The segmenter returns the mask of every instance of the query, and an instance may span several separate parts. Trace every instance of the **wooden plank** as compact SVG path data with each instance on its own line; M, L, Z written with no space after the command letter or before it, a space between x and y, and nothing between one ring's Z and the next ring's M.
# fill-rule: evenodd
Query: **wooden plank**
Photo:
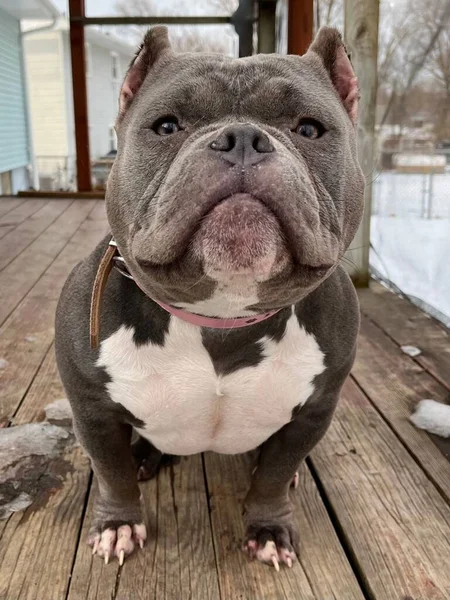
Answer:
M14 209L8 212L7 214L0 217L0 239L16 228L21 223L35 213L47 203L47 199L42 198L40 199L34 199L21 203Z
M38 199L32 199L20 202L15 208L11 210L5 215L0 215L0 225L12 225L16 226L18 225L35 213L48 203L48 198L40 198Z
M420 364L450 390L450 336L447 329L411 303L396 295L380 284L372 281L370 290L360 290L359 295L362 312L366 315L387 333L399 346L408 345L418 346L423 353L415 359Z
M118 560L113 560L107 565L97 556L92 556L92 552L86 542L89 530L93 505L96 493L95 485L93 485L90 492L88 505L84 520L78 547L76 553L76 557L71 576L67 600L114 600L119 570ZM131 598L131 596L129 600L136 600Z
M18 206L23 202L23 199L16 197L4 197L0 196L0 217L6 214Z
M68 200L55 200L45 204L36 214L32 215L0 240L0 271L9 264L58 218L68 207L72 202Z
M344 391L329 432L312 453L312 463L353 555L358 562L362 578L367 586L368 597L381 600L388 599L447 600L450 595L450 572L448 568L448 558L450 550L450 508L434 486L354 382L350 378L344 386Z
M61 215L25 250L0 273L0 324L4 321L29 291L61 251L92 209L95 201L80 200L73 202L65 212Z
M84 26L79 22L75 22L72 18L84 17L85 7L85 0L69 0L71 63L75 133L75 137L77 161L77 188L79 192L89 192L92 188L90 165L90 161L87 96Z
M402 353L398 346L378 327L363 315L361 325L357 356L353 369L353 376L372 402L382 414L428 475L450 501L450 463L441 451L450 456L450 441L429 435L425 432L416 428L409 419L419 401L430 398L445 401L448 394L446 389L418 364Z
M138 551L125 562L116 585L117 560L105 568L99 557L92 557L90 550L84 543L89 527L91 504L86 517L80 546L78 550L68 600L106 600L112 598L119 600L146 600L150 598L160 600L172 600L176 598L188 598L192 600L218 600L220 596L210 526L201 457L197 455L184 460L172 468L163 470L156 479L141 485L145 518L149 532L149 538L143 551Z
M15 226L13 225L0 225L0 239L6 235L10 232L15 229Z
M60 379L56 363L54 345L52 344L40 366L28 392L22 403L17 410L12 421L14 426L32 422L37 422L45 420L45 407L53 401L60 400L65 398L65 392Z
M230 456L208 453L205 457L207 481L210 494L211 514L216 552L223 598L233 600L244 598L248 600L280 600L298 598L308 600L330 598L353 600L364 598L334 530L310 473L304 465L301 471L299 488L291 492L296 522L300 535L301 553L300 560L292 569L282 568L280 573L256 562L250 562L240 548L243 540L244 532L242 514L242 504L248 489L253 462L250 455Z
M77 230L56 259L0 329L0 357L7 361L6 367L0 371L0 422L7 422L12 416L22 400L53 340L54 332L54 315L61 288L74 265L92 250L108 229L103 202L99 201L95 205L86 219ZM30 420L36 416L29 414Z
M218 600L220 596L211 532L201 455L197 455L182 460L178 465L162 470L157 479L141 486L144 502L146 521L149 526L149 539L144 552L136 554L136 559L125 563L116 598L122 600L130 598L168 600L175 598L190 598L194 600Z
M60 474L61 461L51 461L48 472L56 477L61 478L62 487L54 491L42 507L32 505L22 513L16 513L9 519L0 542L0 600L23 600L64 599L67 591L72 563L75 550L89 477L89 463L79 447L63 456L65 475Z
M50 464L49 471L62 480L62 487L54 492L47 503L40 507L40 499L23 512L14 514L9 518L0 541L0 600L39 600L49 598L62 599L66 597L73 562L78 542L78 533L80 528L90 477L90 464L79 447L67 451L63 457L64 463L56 460ZM44 363L32 385L24 403L17 414L16 423L20 425L28 422L42 420L44 406L64 396L63 388L57 372L54 352L49 352Z
M301 55L305 54L311 43L313 38L314 18L314 4L313 0L289 0L288 7L288 54L296 54Z

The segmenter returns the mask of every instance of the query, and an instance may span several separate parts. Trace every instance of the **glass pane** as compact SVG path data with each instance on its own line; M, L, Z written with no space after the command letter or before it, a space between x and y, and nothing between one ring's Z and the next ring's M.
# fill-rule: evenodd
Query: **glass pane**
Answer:
M86 16L117 16L121 15L140 16L157 16L162 15L191 16L230 15L237 9L238 0L196 0L194 3L186 0L86 0Z
M316 31L322 26L338 27L343 32L344 24L344 0L314 0L315 26Z
M68 43L68 23L63 21L54 23L59 13L51 3L17 3L10 10L0 7L0 39L6 43L7 51L0 53L0 193L14 193L32 188L46 190L73 189L74 175L74 149L72 108L72 91L70 77L70 55Z
M373 174L373 214L371 224L371 263L374 273L400 290L446 324L450 325L450 170L450 72L449 68L450 36L441 17L446 3L442 0L413 0L409 2L382 0L380 16L379 83L377 105L378 161Z
M116 143L114 125L117 116L119 92L127 68L148 27L144 26L90 26L85 28L87 72L88 110L92 181L94 189L103 189L116 153ZM215 26L169 26L169 34L173 47L178 51L195 51L220 52L233 56L238 55L238 39L233 28L229 25L219 25Z

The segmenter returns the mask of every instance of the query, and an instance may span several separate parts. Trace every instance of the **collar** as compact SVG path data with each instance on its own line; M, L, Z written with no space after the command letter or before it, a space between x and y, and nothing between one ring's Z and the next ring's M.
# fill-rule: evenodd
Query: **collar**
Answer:
M99 344L101 302L108 277L113 267L117 270L124 276L135 281L127 267L123 258L120 254L115 241L111 238L106 251L99 265L93 287L91 301L90 324L90 342L91 348L97 348ZM268 319L277 313L279 309L272 310L261 314L257 314L245 317L240 317L231 319L208 317L180 309L162 302L154 298L150 298L162 308L173 316L196 326L218 329L234 329L246 327L259 323Z

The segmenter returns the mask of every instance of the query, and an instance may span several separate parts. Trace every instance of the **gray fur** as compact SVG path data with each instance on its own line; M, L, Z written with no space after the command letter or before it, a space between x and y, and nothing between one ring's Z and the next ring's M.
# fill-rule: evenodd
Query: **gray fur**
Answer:
M334 30L322 30L311 51L303 57L269 55L236 60L214 55L172 54L163 28L148 34L124 84L118 128L118 153L108 184L106 201L109 221L118 246L139 286L113 271L106 286L101 321L101 340L105 340L123 324L135 327L135 344L154 343L163 347L171 317L149 297L173 304L196 303L212 297L218 284L205 270L206 259L195 245L199 235L206 246L215 243L215 226L208 227L207 214L224 199L236 194L251 195L267 208L268 236L273 238L279 267L267 279L258 283L258 301L251 307L258 310L283 309L274 317L244 330L230 330L226 336L216 330L202 329L202 340L219 375L261 363L261 340L265 336L279 342L284 334L289 306L293 305L300 324L314 336L325 355L326 370L314 381L314 394L300 411L294 410L293 419L263 444L246 504L247 537L261 543L270 538L286 548L297 544L287 492L294 472L328 428L342 385L352 366L359 321L357 301L353 286L339 264L358 227L362 215L364 182L357 160L354 122L349 118L338 86L335 57L343 42ZM120 523L138 523L141 519L136 474L131 449L132 428L141 426L132 414L110 399L105 387L109 376L96 365L98 351L89 349L89 305L94 276L108 242L104 239L94 252L74 269L65 286L57 309L56 346L58 365L73 411L75 428L81 443L90 455L100 488L92 526L96 531ZM326 134L312 141L292 132L301 116L313 118L325 125ZM158 136L150 128L158 117L176 114L184 130L170 136ZM226 136L238 136L241 129L242 155L226 155ZM155 465L161 460L161 452L149 445Z

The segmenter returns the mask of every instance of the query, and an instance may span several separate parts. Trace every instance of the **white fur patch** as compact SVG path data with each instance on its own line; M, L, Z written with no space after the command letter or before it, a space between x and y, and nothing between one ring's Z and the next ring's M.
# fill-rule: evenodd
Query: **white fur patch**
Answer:
M419 401L414 414L410 418L416 427L445 438L450 437L450 406L430 399Z
M218 280L217 285L211 297L207 299L193 303L175 303L174 306L196 314L200 314L204 316L226 318L254 316L256 312L247 308L258 303L258 297L257 282L249 282L248 274L243 276L236 275L234 276L228 276L225 281Z
M266 337L262 339L264 359L258 366L246 367L227 375L216 375L210 356L202 344L201 329L176 318L171 319L163 347L150 343L137 347L133 341L133 328L122 327L101 344L98 365L105 368L111 379L107 387L113 401L120 403L146 425L138 431L164 453L187 455L209 450L227 454L241 453L256 448L291 419L293 408L306 402L314 390L313 379L325 369L323 354L314 337L299 326L297 318L293 314L288 321L284 338L279 344Z

